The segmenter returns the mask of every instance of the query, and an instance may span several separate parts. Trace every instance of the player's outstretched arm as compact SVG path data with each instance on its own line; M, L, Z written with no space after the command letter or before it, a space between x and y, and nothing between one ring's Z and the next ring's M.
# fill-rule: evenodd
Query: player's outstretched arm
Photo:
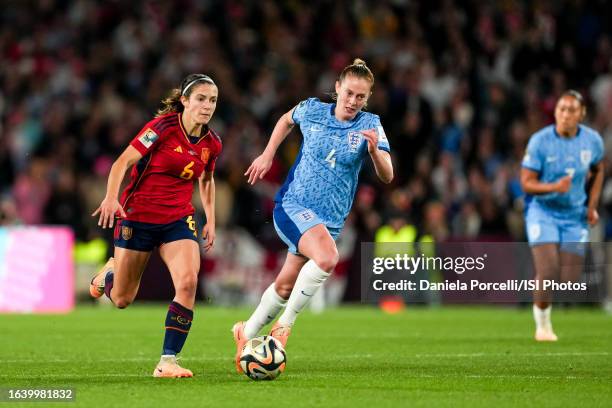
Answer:
M203 229L202 236L205 241L204 250L207 251L213 247L216 236L215 229L215 214L214 210L215 202L215 184L213 174L213 172L203 172L201 177L199 179L199 192L206 218L206 224Z
M280 145L291 131L295 125L295 124L292 118L295 107L281 116L274 128L269 141L263 153L255 159L247 170L244 175L248 177L248 183L252 185L264 177L266 173L270 170L275 153Z
M118 200L119 190L126 171L130 167L142 158L142 154L130 144L113 164L110 171L107 186L107 190L106 195L100 205L91 215L95 217L99 214L98 226L111 228L113 227L115 214L119 212L122 217L126 216L124 210Z
M562 193L568 192L571 186L571 176L564 176L555 182L547 183L539 181L537 172L523 167L521 170L520 177L521 187L526 194L533 194Z
M372 159L376 173L379 178L383 183L388 184L393 180L394 176L392 161L389 153L378 148L378 135L374 129L361 131L368 144L368 151Z

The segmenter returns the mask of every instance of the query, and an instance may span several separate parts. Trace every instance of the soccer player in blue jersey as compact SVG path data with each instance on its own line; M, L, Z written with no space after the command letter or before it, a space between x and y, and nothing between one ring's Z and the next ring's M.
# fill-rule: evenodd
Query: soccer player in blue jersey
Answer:
M521 185L527 195L525 217L528 240L533 254L536 279L540 281L540 289L534 292L533 312L536 325L535 340L540 341L556 341L557 337L553 331L551 321L552 291L542 289L541 280L549 279L574 282L578 280L583 267L584 245L589 239L588 224L595 225L598 221L597 209L603 182L603 142L601 136L594 130L579 123L586 115L586 106L580 93L570 90L563 93L557 102L555 110L555 124L546 127L537 132L530 138L522 164ZM587 195L586 189L587 183L590 187Z
M285 345L297 315L326 280L338 262L338 253L335 242L350 211L357 185L359 172L365 159L370 156L377 175L386 184L393 180L393 172L389 144L378 116L362 110L366 105L374 84L374 76L363 60L357 59L344 69L335 84L336 103L325 103L315 98L304 100L280 118L263 153L256 158L245 173L250 184L254 184L269 171L275 152L297 123L304 138L300 152L283 185L275 197L274 224L278 234L289 248L286 260L274 283L267 288L257 308L248 320L234 324L233 333L237 347L236 366L240 372L238 361L241 350L248 339L255 337L263 326L271 322L284 306L285 310L271 330L271 334Z

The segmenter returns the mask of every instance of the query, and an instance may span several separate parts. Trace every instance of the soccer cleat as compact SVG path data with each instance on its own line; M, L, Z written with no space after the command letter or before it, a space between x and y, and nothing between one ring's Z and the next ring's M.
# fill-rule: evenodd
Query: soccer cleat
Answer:
M105 278L107 273L113 269L114 263L114 258L110 257L106 264L105 264L97 275L95 275L90 284L90 294L93 298L97 298L101 297L104 293L105 283Z
M234 340L236 344L236 350L235 361L236 369L238 373L242 373L243 371L240 364L240 358L243 349L248 340L244 334L244 330L245 322L241 321L234 324L232 329L233 335Z
M154 371L153 376L157 378L188 378L193 377L193 373L189 370L179 366L177 360L176 356L172 355L167 355L161 357L160 361Z
M535 340L541 342L554 342L558 340L558 338L552 330L553 329L537 329L535 335Z
M273 326L271 330L269 335L276 339L282 344L283 348L285 348L289 336L291 332L291 326L284 326L276 322Z

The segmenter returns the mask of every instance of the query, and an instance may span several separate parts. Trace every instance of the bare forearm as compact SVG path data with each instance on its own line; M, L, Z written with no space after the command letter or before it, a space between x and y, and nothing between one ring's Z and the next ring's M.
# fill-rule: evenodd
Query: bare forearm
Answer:
M122 182L129 164L121 158L114 162L111 168L108 179L106 197L112 199L118 199L119 192L120 188Z
M599 201L603 184L604 174L603 176L603 172L600 168L596 173L591 187L589 193L588 208L596 209L599 203Z
M382 182L387 184L391 182L394 176L393 171L393 167L392 162L390 156L386 151L377 150L370 154L373 162L376 173L379 178Z
M215 186L214 177L209 180L201 182L200 187L200 196L206 217L206 221L208 225L215 225L215 213L214 209L215 203Z
M523 191L528 194L543 194L552 193L557 191L557 183L547 183L541 182L537 180L530 180L526 181L523 181L522 186Z
M263 154L271 156L274 156L277 150L280 145L291 131L295 125L290 118L291 111L284 114L277 122L274 128L269 141L265 149Z

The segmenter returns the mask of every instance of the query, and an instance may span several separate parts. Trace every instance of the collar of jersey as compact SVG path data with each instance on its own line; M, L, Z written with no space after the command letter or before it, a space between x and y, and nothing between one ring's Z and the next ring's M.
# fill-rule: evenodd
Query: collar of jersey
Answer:
M201 136L194 142L192 142L191 137L196 137L188 135L182 123L182 113L178 112L178 120L181 131L184 136L190 144L197 144L203 140L210 132L210 128L207 127L207 130L205 134Z
M330 114L332 118L332 120L336 122L334 123L344 128L347 128L352 126L357 122L358 118L362 115L362 111L358 112L356 116L352 119L347 121L342 121L338 120L335 116L335 111L336 103L332 103L330 107Z
M553 127L553 131L555 136L563 140L573 140L577 139L580 135L582 130L582 128L579 124L577 127L577 131L574 137L569 138L561 136L557 131L556 129L556 125L552 125Z

